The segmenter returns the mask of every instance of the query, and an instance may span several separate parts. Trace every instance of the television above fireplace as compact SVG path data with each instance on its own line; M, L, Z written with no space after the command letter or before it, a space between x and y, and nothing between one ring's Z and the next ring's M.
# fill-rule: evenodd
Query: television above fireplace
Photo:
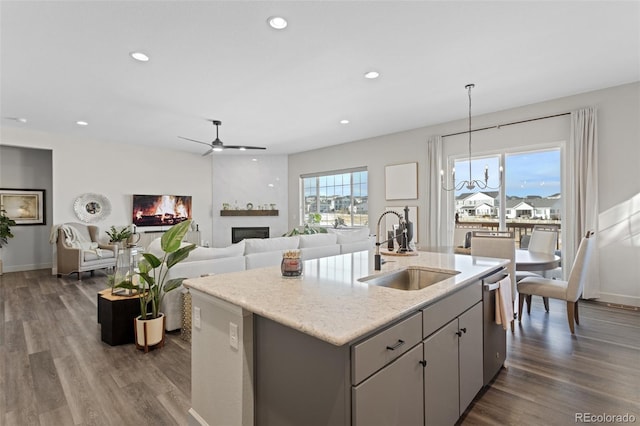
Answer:
M136 227L171 226L185 220L192 219L192 197L181 195L133 195L132 210L132 222Z

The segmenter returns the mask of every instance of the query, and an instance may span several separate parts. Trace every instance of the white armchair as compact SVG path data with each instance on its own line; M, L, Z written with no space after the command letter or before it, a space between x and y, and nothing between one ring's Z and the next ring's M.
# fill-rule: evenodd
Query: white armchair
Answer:
M100 269L111 268L116 266L117 253L117 246L113 245L103 244L99 242L99 228L95 226L78 223L67 223L58 227L57 234L57 276L68 275L72 273L77 273L79 281L83 272L90 271L92 276L95 269Z

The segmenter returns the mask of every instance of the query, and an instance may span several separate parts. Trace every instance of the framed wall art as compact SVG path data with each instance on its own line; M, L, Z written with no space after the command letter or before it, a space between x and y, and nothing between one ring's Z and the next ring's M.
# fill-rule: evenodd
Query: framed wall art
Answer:
M385 166L385 194L386 200L418 199L418 178L417 174L418 162Z
M19 189L8 189L0 188L0 207L6 211L7 216L14 220L17 225L46 225L45 190Z

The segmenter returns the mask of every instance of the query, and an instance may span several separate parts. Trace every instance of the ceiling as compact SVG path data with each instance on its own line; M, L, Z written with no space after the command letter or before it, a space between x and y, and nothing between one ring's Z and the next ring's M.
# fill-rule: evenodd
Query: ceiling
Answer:
M215 128L208 119L221 120L220 137L226 145L256 145L268 148L259 154L288 154L465 118L468 112L466 83L473 83L473 115L478 115L640 80L640 3L636 1L486 1L254 1L0 1L1 124L110 143L138 144L203 154L208 147L178 138L178 136L209 142L215 138ZM268 16L284 16L290 25L279 32L266 25ZM145 63L135 61L128 54L141 50L151 58ZM380 71L380 78L369 81L362 76L369 70ZM78 127L78 119L89 123Z

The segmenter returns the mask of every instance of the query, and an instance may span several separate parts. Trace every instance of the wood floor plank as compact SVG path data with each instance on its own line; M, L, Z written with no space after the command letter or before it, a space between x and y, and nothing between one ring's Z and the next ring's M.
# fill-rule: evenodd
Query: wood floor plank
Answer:
M32 376L38 409L38 413L43 413L54 410L66 405L64 394L53 359L49 351L36 352L38 353L29 354L29 364Z
M5 400L5 419L15 419L7 422L8 423L15 421L26 424L32 424L33 420L37 421L38 414L35 393L28 355L24 352L9 352L3 351L5 380L3 384L5 386L2 390Z
M19 320L4 321L4 334L5 340L3 345L6 352L17 352L25 355L27 351L26 340L24 330L23 322Z
M23 321L23 328L27 353L31 354L44 351L49 350L49 343L48 334L50 327L45 323L38 320L32 321Z
M39 414L39 424L43 426L46 425L56 426L69 425L73 425L74 423L69 409L66 405L54 410L48 411L44 413Z
M77 366L77 360L70 355L62 358L59 358L54 361L59 374L60 380L70 413L74 424L78 425L83 424L103 424L108 425L110 413L104 411L104 407L100 400L97 399L92 387L87 378Z

